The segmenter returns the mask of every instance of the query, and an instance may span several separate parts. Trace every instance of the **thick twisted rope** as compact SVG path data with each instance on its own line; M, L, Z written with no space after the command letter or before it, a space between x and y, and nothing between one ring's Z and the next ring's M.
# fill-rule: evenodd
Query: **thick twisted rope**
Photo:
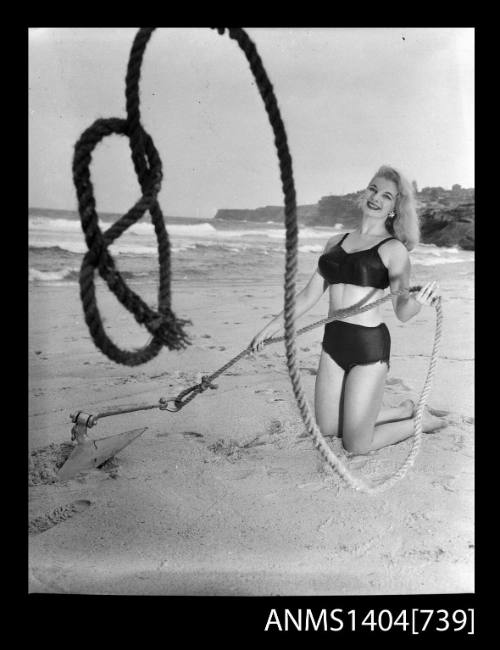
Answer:
M329 466L341 476L347 484L356 490L370 494L375 494L387 490L404 477L415 461L420 449L423 432L422 427L423 412L431 389L436 369L442 328L442 311L440 298L435 302L436 316L436 324L435 335L430 364L414 417L414 435L411 448L406 459L399 469L390 477L373 485L369 485L359 478L352 474L327 444L317 425L305 400L305 409L301 404L300 408L304 423L308 432L312 436L315 446Z
M82 261L80 276L80 293L86 321L95 344L104 354L117 363L133 366L145 363L155 357L165 345L170 349L181 349L190 343L182 327L189 321L176 318L171 310L170 277L170 245L162 213L157 200L162 180L162 166L160 158L151 138L140 123L139 99L140 70L145 49L154 28L142 28L137 34L131 50L126 79L126 99L127 119L110 118L96 120L93 125L84 131L75 146L73 165L73 178L77 194L79 212L88 250ZM90 178L90 167L93 150L101 140L111 134L123 135L129 138L132 158L142 192L142 196L128 212L103 233L99 227L93 188ZM146 211L150 213L158 243L159 275L158 311L153 310L134 292L130 289L117 269L108 248L111 243L144 215ZM122 305L133 314L137 322L145 326L152 336L150 342L142 348L134 351L122 350L111 341L104 329L96 301L94 280L96 269Z
M129 365L137 365L154 357L164 344L172 348L184 347L188 340L181 328L185 321L178 321L170 310L170 291L169 244L160 209L156 199L161 185L161 162L150 137L140 124L138 83L144 51L154 28L143 28L138 32L131 52L126 82L127 120L98 120L81 137L75 148L73 174L78 197L81 220L89 251L84 258L80 277L81 294L86 320L96 345L115 361ZM295 321L295 290L297 270L297 252L298 232L296 210L296 200L291 157L288 146L286 133L273 89L254 44L241 28L228 28L229 37L236 41L245 54L263 100L274 135L274 140L278 155L284 201L286 244L284 297L285 344L287 364L293 390L303 421L317 448L330 466L352 487L363 492L374 493L391 486L403 477L415 460L420 444L423 409L429 393L436 364L441 327L441 306L438 300L436 334L431 363L415 418L415 440L408 458L398 472L385 482L370 486L351 474L326 443L314 420L304 395L297 360ZM92 150L102 138L112 133L129 136L134 166L144 195L129 212L103 234L99 228L89 170ZM160 269L159 313L153 312L137 295L130 291L116 269L107 247L114 239L142 216L146 210L150 211L158 239ZM118 349L105 334L96 305L93 278L95 267L118 298L153 335L152 341L142 350L128 352ZM194 394L181 403L185 404L199 392L211 386L211 380L227 369L227 364L220 371L202 381L198 390L187 389ZM228 364L230 365L246 354L245 350ZM223 35L226 28L216 28ZM376 306L372 303L367 308Z
M163 399L159 401L163 404L174 403L176 412L182 408L199 394L210 388L217 388L212 382L244 357L252 353L252 347L249 345L225 364L211 374L203 376L200 382L192 386L187 388L180 393L172 400ZM351 316L366 312L380 305L388 300L394 295L400 295L409 292L415 292L419 291L421 287L412 287L408 290L395 291L385 295L375 301L366 303L374 292L369 293L357 303L349 307L337 310L327 317L297 330L296 335L298 336L322 325L337 320L341 320ZM270 337L263 340L263 344L267 345L279 342L285 340L285 336Z
M414 435L412 445L405 461L391 477L374 485L369 485L351 473L344 463L337 457L325 440L317 426L306 402L307 410L304 414L301 408L301 414L308 433L312 436L315 446L329 466L340 475L343 480L352 488L370 494L374 494L388 489L404 477L415 461L420 449L423 434L422 427L423 412L429 396L436 369L442 330L442 311L440 298L434 304L436 312L436 325L434 342L427 374L414 417ZM201 382L184 390L173 400L160 400L166 410L178 411L191 401L199 394L209 388L216 388L213 381L241 359L252 352L250 345L212 374L203 377ZM297 336L330 322L365 312L378 306L395 296L407 293L406 291L394 291L372 302L361 305L370 294L357 304L350 307L338 310L328 317L300 329L296 332ZM267 338L262 342L266 345L285 340L284 336ZM408 292L418 292L421 287L411 287ZM174 409L168 408L168 404L174 402Z
M297 361L295 321L295 290L297 270L297 249L298 237L296 199L293 176L292 161L288 146L286 133L271 83L268 78L254 44L243 30L229 28L229 36L237 41L246 56L264 102L273 131L278 156L285 208L286 244L284 298L285 344L287 365L296 402L307 430L312 437L315 445L331 468L335 471L353 488L366 493L372 494L388 488L403 477L414 462L420 446L422 431L421 427L423 411L430 389L434 375L440 338L442 317L440 302L436 304L437 322L433 353L424 389L418 405L415 420L415 436L411 452L402 467L389 479L376 485L370 485L351 474L347 468L336 456L326 442L317 425L305 397ZM219 33L223 33L225 28L219 28Z

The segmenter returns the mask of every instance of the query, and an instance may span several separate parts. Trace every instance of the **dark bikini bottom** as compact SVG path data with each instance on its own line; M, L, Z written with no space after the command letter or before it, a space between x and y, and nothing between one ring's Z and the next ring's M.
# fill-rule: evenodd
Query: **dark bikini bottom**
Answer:
M376 326L367 326L340 321L333 321L326 324L322 346L332 359L346 372L356 365L364 365L381 361L386 362L389 368L391 340L389 331L384 322Z

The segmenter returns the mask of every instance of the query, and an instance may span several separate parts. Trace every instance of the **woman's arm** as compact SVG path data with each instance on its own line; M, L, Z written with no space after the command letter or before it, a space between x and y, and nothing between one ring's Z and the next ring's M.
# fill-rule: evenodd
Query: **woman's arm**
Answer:
M392 298L393 307L397 318L404 323L414 317L420 311L423 304L432 305L434 301L438 296L438 286L435 280L424 285L416 296L412 296L408 291L410 282L411 266L408 251L402 242L390 242L390 248L387 252L387 265L389 273L390 286L391 292L396 293L400 291L405 292L400 295L394 295Z
M295 318L298 319L317 303L324 293L328 285L316 269L305 287L296 295L295 310ZM282 311L265 326L252 340L250 344L253 350L257 351L261 349L264 340L275 335L284 328L284 311Z
M295 314L297 320L317 303L327 289L328 284L322 277L316 269L305 287L296 295ZM252 350L257 351L263 347L263 341L279 332L284 326L283 311L267 324L252 340L250 344ZM323 251L324 254L341 239L342 235L336 234L328 240Z

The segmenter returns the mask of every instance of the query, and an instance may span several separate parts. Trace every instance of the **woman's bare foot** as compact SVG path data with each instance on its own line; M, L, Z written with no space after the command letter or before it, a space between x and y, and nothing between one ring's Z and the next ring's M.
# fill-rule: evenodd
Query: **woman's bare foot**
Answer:
M430 413L427 406L424 409L422 421L422 429L424 433L430 433L442 428L448 426L448 422L444 418L435 416Z
M447 412L438 411L427 406L425 406L422 421L422 429L426 434L448 426L448 422L442 417L438 417L436 414L440 413L447 414ZM416 405L410 398L400 403L398 408L404 409L407 418L411 418L415 416L416 410Z
M398 408L403 410L403 414L404 414L402 419L407 419L412 418L415 412L415 404L412 399L408 399L401 402L398 406Z

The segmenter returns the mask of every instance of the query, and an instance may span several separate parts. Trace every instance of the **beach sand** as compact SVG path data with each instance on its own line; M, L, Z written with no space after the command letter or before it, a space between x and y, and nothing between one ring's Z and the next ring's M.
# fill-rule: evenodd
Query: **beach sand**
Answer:
M83 319L77 284L30 285L29 400L30 448L35 454L48 447L45 475L32 473L29 494L29 592L36 593L207 595L323 595L464 593L474 591L474 523L473 264L452 264L418 269L418 283L437 276L442 287L444 320L441 349L429 405L442 412L448 427L423 437L420 453L406 477L386 492L372 496L351 489L324 464L307 435L293 396L282 342L266 347L259 355L244 358L216 380L219 389L205 391L178 413L154 410L101 419L89 432L92 439L147 426L147 431L104 467L64 482L50 482L55 473L51 453L70 440L70 413L80 410L93 414L108 407L136 403L157 403L161 397L173 397L199 380L199 373L210 374L246 347L253 335L283 306L282 281L233 283L222 271L213 282L173 282L173 309L179 317L192 319L191 344L185 351L164 351L148 364L132 368L110 362L93 344ZM397 321L388 303L382 308L392 336L392 356L384 402L392 406L409 397L417 401L425 379L434 336L435 311L427 307L405 325ZM149 337L101 284L97 295L107 329L115 342L130 349L144 344ZM404 461L412 445L410 440L369 455L345 459L350 469L368 481L391 475ZM320 327L297 339L303 384L311 406L322 331ZM326 316L326 296L298 325L311 323ZM150 304L156 304L153 285L133 286ZM331 445L341 454L337 439Z

